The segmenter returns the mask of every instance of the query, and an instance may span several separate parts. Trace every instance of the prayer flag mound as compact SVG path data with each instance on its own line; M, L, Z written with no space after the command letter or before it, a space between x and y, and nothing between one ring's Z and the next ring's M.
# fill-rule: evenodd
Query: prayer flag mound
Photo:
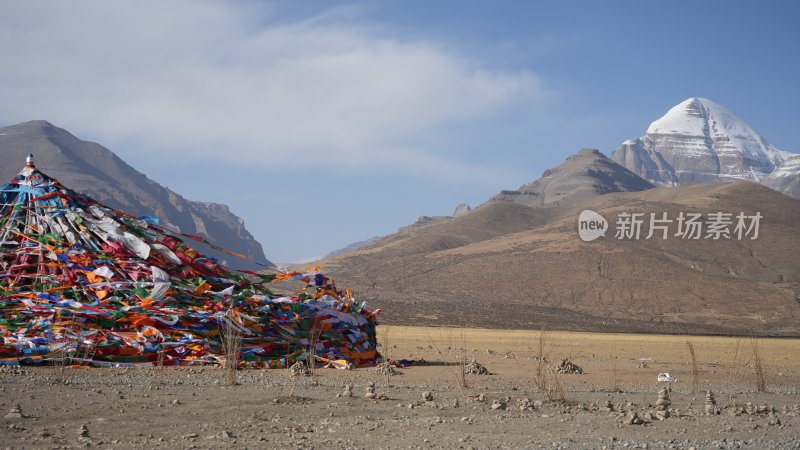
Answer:
M33 364L66 359L96 366L180 365L224 362L225 353L221 344L220 330L231 330L242 337L240 365L251 367L287 367L312 355L335 366L370 365L377 360L375 329L378 315L355 303L351 291L339 289L315 268L303 273L260 273L228 269L183 243L185 238L211 244L196 236L184 235L150 217L138 218L105 206L88 197L68 189L35 168L31 154L24 169L9 183L0 188L0 364ZM287 295L274 294L268 287L279 281L299 281L300 290Z

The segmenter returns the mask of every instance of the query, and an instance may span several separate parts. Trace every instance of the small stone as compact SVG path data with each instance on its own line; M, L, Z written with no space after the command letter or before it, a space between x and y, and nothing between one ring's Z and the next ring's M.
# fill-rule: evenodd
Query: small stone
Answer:
M626 423L630 425L639 425L645 423L642 419L638 417L638 415L636 411L630 411L627 415L626 419Z
M422 400L425 401L433 401L433 394L429 391L424 391L422 394Z
M89 435L89 431L85 423L81 425L78 431L78 435L81 437L88 437Z
M178 400L180 399L174 399L172 403L174 405L179 405L182 403Z
M506 407L505 403L497 399L495 399L492 404L491 407L492 410L504 410L507 408Z
M22 413L21 406L18 404L14 405L10 410L9 413L5 415L5 419L21 419L27 417Z

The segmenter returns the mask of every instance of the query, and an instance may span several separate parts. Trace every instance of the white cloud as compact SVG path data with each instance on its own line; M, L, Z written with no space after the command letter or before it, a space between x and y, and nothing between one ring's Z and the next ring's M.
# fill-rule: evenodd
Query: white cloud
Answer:
M74 132L91 130L91 135L104 137L103 144L136 143L146 152L169 151L198 158L225 158L254 164L285 165L314 163L362 166L379 163L412 169L429 165L467 174L469 166L452 161L430 143L418 144L446 127L496 117L519 106L540 104L547 96L547 89L535 74L528 71L501 73L438 42L399 38L373 24L364 23L352 9L326 11L320 15L293 22L279 22L262 4L202 1L72 2L5 2L0 20L0 105L0 121L8 124L30 119L47 119Z

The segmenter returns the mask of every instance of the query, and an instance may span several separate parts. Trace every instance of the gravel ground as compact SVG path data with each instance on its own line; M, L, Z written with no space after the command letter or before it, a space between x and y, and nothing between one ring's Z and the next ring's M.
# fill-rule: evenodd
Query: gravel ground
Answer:
M392 336L391 354L416 357L429 363L399 369L399 374L387 376L368 368L352 370L317 369L312 377L292 377L287 370L239 370L235 387L229 385L224 370L212 367L185 367L150 369L66 369L62 375L56 367L0 368L0 415L4 416L0 433L0 447L13 448L320 448L496 448L611 449L632 448L671 449L800 448L800 393L795 366L781 365L781 376L772 376L766 393L757 393L749 379L738 377L732 383L721 362L701 366L702 392L692 394L692 385L679 381L671 384L671 418L656 420L657 392L667 384L654 382L653 370L637 368L632 360L617 361L613 386L603 368L618 351L604 352L601 344L572 359L586 374L547 374L550 392L538 390L535 373L538 361L510 340L495 339L469 351L470 356L488 368L490 375L466 375L467 388L458 388L456 371L443 342L427 346L398 332ZM704 406L706 389L713 390L720 413L706 416ZM664 356L657 370L685 374L684 361L669 362ZM365 399L366 387L372 382L377 399ZM640 425L628 425L631 410L644 422ZM564 359L560 355L549 358L553 366ZM352 397L344 396L346 384L352 386Z

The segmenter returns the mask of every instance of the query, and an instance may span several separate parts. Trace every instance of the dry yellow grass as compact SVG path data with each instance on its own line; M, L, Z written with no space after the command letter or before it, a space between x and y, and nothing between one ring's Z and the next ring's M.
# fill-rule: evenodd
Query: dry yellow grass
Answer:
M698 364L700 387L708 383L753 384L755 379L751 338L738 337L629 334L548 331L547 336L549 365L558 363L561 358L568 358L583 368L588 374L577 377L566 377L565 384L574 386L582 384L603 386L617 383L654 383L658 373L668 372L681 383L690 385L692 375L691 358L686 345L688 339L694 344ZM391 336L391 353L395 358L422 359L434 362L444 360L455 361L462 342L467 351L467 359L474 358L502 377L512 380L526 380L530 378L535 364L531 357L536 356L540 331L417 327L380 325L378 329L379 341L382 333L389 332ZM800 340L781 338L757 339L761 361L765 368L768 386L792 386L800 383ZM443 352L440 356L431 346ZM643 362L647 367L638 367Z

